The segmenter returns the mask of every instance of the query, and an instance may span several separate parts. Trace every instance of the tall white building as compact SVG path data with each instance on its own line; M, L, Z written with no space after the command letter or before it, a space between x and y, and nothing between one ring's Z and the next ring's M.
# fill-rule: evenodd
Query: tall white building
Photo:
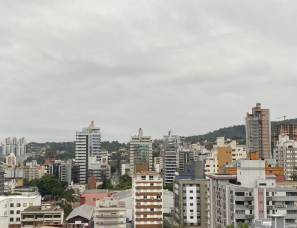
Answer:
M254 219L266 219L269 214L287 215L285 217L286 222L291 223L296 223L297 215L297 209L296 205L297 197L297 192L295 187L282 187L276 186L276 175L265 175L265 160L238 160L237 169L237 174L208 174L209 179L208 184L208 228L224 227L231 225L235 226L240 222L252 225Z
M101 160L101 137L100 128L94 126L94 121L92 121L89 127L85 128L80 132L76 132L75 158L76 163L79 165L79 182L82 183L87 183L88 173L89 168L90 170L90 165L89 158L92 157L96 157L96 160L99 161Z
M153 164L152 157L152 143L151 136L143 136L143 132L141 128L140 127L138 136L133 136L131 137L130 146L130 175L132 176L134 173L136 164L147 164L149 165L149 169L151 172Z
M6 137L5 142L1 142L1 145L2 155L7 155L8 157L12 152L15 156L20 157L26 154L26 141L24 137L19 139L15 138L9 139L11 138L7 138Z
M294 172L294 167L297 166L297 141L291 140L290 140L288 135L284 134L280 135L279 134L279 139L276 143L276 146L274 150L274 153L277 164L277 166L283 167L283 171L285 176L286 176L286 180L291 180L291 176Z
M175 176L175 173L179 167L179 162L178 164L179 156L179 144L180 140L179 136L175 135L172 135L170 131L169 131L168 135L164 135L163 140L163 146L164 150L163 155L163 184L165 185L172 182L173 184L173 180Z

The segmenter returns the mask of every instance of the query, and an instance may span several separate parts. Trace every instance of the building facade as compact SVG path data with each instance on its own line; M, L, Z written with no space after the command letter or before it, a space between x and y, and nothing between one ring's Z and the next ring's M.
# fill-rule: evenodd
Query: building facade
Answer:
M178 164L179 156L178 158L179 152L179 146L180 140L179 136L176 135L172 135L170 131L169 131L168 135L164 135L163 140L163 150L164 148L163 155L163 185L173 182L174 176L175 178L175 173L179 167Z
M15 138L9 139L11 138L6 138L4 143L3 141L1 144L2 155L7 155L7 156L11 154L12 152L15 156L19 157L23 157L22 156L26 155L26 142L25 138L21 138L19 139Z
M133 216L134 228L159 228L163 223L163 194L162 196L163 183L162 179L159 174L148 170L148 165L136 165L136 170L133 176L132 183L133 208L134 210Z
M208 187L208 227L212 228L219 227L225 227L229 225L235 226L240 222L252 225L254 219L266 219L269 214L286 214L286 222L295 224L297 217L297 209L296 205L297 195L297 190L293 187L280 187L276 186L276 175L265 175L265 161L261 160L239 160L237 167L237 174L208 174L209 178Z
M85 128L80 132L76 132L75 154L75 160L76 162L79 166L79 182L81 183L85 183L87 182L89 166L90 166L89 162L89 158L92 157L96 157L96 160L99 161L101 160L101 137L100 128L94 126L94 121L92 121L89 127Z
M278 166L283 167L284 175L286 176L286 180L292 180L291 175L295 172L293 168L297 166L297 141L289 139L289 135L284 134L280 134L278 139L276 143L276 148L275 146L274 152L275 158Z
M1 196L0 199L0 208L1 208L0 212L0 216L9 217L9 225L20 225L21 223L21 212L30 206L36 206L41 205L41 196L39 195L31 196L13 195L15 196Z
M131 137L130 146L130 173L131 177L134 174L135 170L135 165L138 164L147 164L149 165L149 169L151 172L152 168L152 143L151 136L143 136L143 132L141 128L140 128L138 134L139 132L138 136L133 136Z
M274 124L274 135L273 133L274 141L274 147L276 147L277 143L277 142L279 139L279 135L285 134L289 136L289 140L292 140L297 141L297 123L292 123L284 121L277 124Z
M259 153L259 158L272 158L271 153L271 130L270 113L270 109L261 109L261 104L257 102L256 107L252 107L252 112L251 114L247 113L247 115L245 119L246 125L246 140L247 152L253 152L258 151Z
M126 211L125 202L123 201L119 201L119 198L115 197L105 197L102 201L98 200L96 202L96 206L94 209L94 228L106 228L110 227L117 228L125 228L126 226Z
M35 206L31 206L27 208L23 211L21 211L21 227L38 227L43 225L52 224L62 224L64 219L64 213L63 209L58 206L53 206L49 205Z
M203 170L203 163L200 161L192 161L190 165L185 165L185 173L176 173L174 184L174 214L178 222L182 225L189 227L201 227L199 228L207 227L207 211L205 207L207 200L207 181L204 177Z
M217 137L216 143L211 151L207 156L205 162L205 174L214 173L222 173L222 169L224 165L228 164L228 163L242 158L246 158L246 146L244 145L237 145L236 141L234 140L230 142L225 143L225 141L224 137Z

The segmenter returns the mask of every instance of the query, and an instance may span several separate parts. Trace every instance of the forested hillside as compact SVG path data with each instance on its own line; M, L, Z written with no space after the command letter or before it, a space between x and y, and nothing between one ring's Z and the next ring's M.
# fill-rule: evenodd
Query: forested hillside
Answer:
M202 142L206 140L209 141L215 141L217 136L218 137L223 136L227 139L238 140L245 140L246 138L245 129L245 125L235 125L230 127L222 128L202 135L198 135L185 137L184 136L183 141L194 143L197 142ZM271 134L273 137L273 125L282 121L272 121L271 124L271 130L272 134ZM286 120L286 122L295 123L297 123L297 117L296 119L292 119Z

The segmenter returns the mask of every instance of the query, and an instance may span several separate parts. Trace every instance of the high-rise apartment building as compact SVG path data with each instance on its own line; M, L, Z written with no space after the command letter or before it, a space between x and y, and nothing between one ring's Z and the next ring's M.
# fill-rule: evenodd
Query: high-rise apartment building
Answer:
M79 165L79 179L80 183L85 183L87 182L89 166L90 166L89 159L91 157L96 157L96 160L99 161L101 160L101 137L100 128L94 126L94 121L92 121L89 127L85 128L80 132L76 132L75 154L76 163Z
M191 161L191 164L185 166L185 173L177 173L174 182L174 208L175 216L181 225L184 225L188 227L200 227L202 228L207 227L207 211L205 206L207 202L207 181L204 177L203 168L203 161Z
M175 135L172 135L170 131L169 131L168 135L164 135L163 142L163 150L164 148L163 157L163 184L165 185L172 182L175 176L175 172L177 171L178 167L179 144L180 140L179 136Z
M276 145L274 152L274 156L276 160L277 165L284 168L283 169L284 175L286 176L286 180L292 180L291 176L294 172L294 167L296 167L297 165L297 141L293 140L290 140L288 135L284 134L280 134L282 135L279 135L279 139L277 140Z
M236 226L239 222L251 225L255 219L266 219L269 214L286 214L285 222L291 223L295 223L297 218L296 213L296 209L297 191L295 187L280 187L276 185L276 175L266 175L265 165L265 161L261 160L238 160L237 167L237 174L208 174L209 179L208 184L208 228L224 227L231 225Z
M270 113L270 109L261 109L261 104L257 102L256 107L252 107L252 112L251 114L247 113L247 115L245 119L246 125L246 136L247 152L255 152L255 151L259 152L259 158L271 158L271 130Z
M132 180L132 192L134 207L133 205L134 210L133 217L134 224L134 228L157 228L162 227L163 221L163 198L162 193L163 187L163 183L162 179L159 174L152 171L148 171L148 167L147 163L142 165L135 165L135 173Z
M274 147L276 147L277 143L277 142L279 139L279 135L285 134L289 136L289 140L292 140L297 141L297 123L290 123L285 121L274 125L273 127L274 129L274 136L273 134L274 140Z
M143 136L143 132L141 128L140 127L138 136L133 136L131 137L130 146L130 173L131 177L134 174L135 170L135 165L138 164L148 164L150 172L152 169L153 164L152 159L152 143L151 136Z
M5 142L1 142L1 145L2 155L7 155L7 156L11 154L12 152L15 156L20 157L21 157L26 154L26 141L24 137L19 139L15 138L9 139L11 138L7 138L6 137Z

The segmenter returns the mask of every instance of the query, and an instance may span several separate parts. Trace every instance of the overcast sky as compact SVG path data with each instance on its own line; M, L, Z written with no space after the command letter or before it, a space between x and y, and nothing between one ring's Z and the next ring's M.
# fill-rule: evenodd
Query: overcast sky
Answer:
M128 142L131 135L136 135L140 126L144 131L144 135L160 138L170 130L175 134L183 136L202 134L224 127L243 124L245 116L257 102L262 103L262 108L270 108L272 121L283 115L293 118L297 117L296 95L297 75L297 26L297 1L176 1L172 0L98 1L37 1L21 0L7 1L1 0L0 15L0 90L1 100L0 123L0 142L9 137L26 137L28 142L65 141L74 141L76 132L89 125L92 119L101 128L102 140L117 140L121 142Z

